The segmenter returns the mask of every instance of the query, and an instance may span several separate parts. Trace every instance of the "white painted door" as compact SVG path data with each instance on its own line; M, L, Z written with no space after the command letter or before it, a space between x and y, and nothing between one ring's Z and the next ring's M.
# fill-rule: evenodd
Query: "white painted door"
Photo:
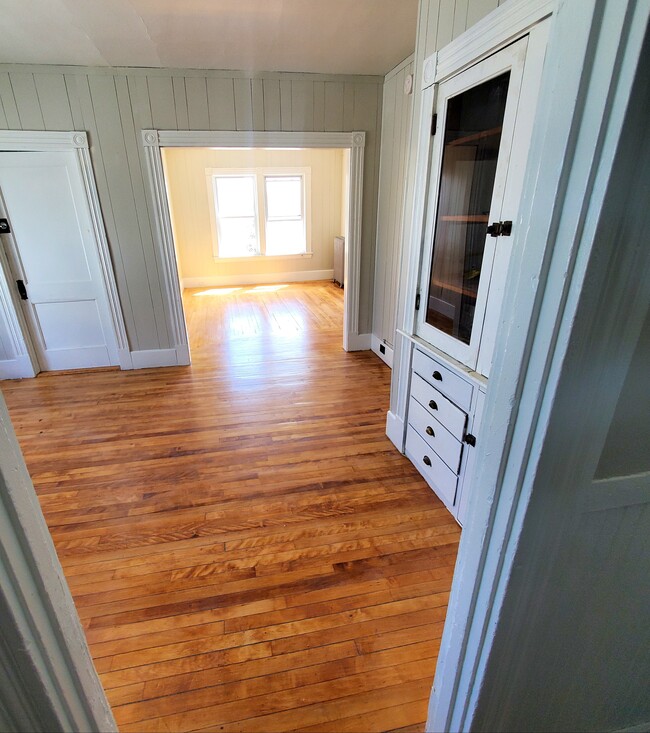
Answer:
M0 152L0 215L8 219L11 233L1 235L14 280L24 283L22 306L41 369L46 371L106 366L118 364L117 349L97 247L80 170L73 150L57 152Z

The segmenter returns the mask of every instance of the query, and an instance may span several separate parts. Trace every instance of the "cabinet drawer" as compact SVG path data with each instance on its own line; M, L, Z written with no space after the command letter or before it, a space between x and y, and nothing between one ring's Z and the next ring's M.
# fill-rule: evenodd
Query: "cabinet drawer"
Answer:
M437 390L415 373L412 375L411 396L442 424L459 442L463 438L466 425L467 415Z
M413 370L453 402L465 410L469 410L472 393L472 385L464 380L443 364L420 351L416 349L413 355Z
M406 454L444 503L451 509L454 504L458 477L427 444L418 434L413 427L409 426L407 430L406 447Z
M422 406L412 398L409 409L409 423L446 464L449 468L457 474L459 469L462 450L462 443L458 440Z

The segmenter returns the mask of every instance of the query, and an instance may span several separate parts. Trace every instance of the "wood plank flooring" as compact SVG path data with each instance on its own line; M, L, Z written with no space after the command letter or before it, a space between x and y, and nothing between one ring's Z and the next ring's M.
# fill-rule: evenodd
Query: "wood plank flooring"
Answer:
M411 465L384 437L391 371L372 352L346 353L341 349L342 291L328 282L289 285L185 291L185 302L193 359L192 367L124 372L102 371L41 375L37 379L2 383L2 388L95 660L121 731L421 731L423 727L459 540L459 527Z

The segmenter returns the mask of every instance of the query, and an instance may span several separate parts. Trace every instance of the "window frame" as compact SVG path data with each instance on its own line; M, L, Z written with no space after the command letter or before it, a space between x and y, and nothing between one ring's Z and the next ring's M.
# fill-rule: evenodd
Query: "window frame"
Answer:
M215 261L240 262L261 259L290 259L311 258L313 254L311 239L311 167L281 167L240 168L206 168L206 175L212 234L212 253ZM259 254L246 256L234 257L220 256L219 251L219 219L217 211L216 186L216 178L239 177L245 176L254 177L256 190L255 205L255 212ZM305 251L300 253L270 255L266 254L266 225L269 220L266 193L266 178L300 177L302 181L302 215L305 244Z

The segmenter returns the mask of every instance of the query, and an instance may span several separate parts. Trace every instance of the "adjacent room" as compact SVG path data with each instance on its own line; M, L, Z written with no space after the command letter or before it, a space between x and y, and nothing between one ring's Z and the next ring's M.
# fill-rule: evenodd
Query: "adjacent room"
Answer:
M272 148L196 148L164 148L162 154L170 216L191 353L211 342L217 349L224 340L249 339L271 335L310 343L308 331L315 324L337 333L342 346L344 295L345 237L348 227L348 150L319 148L286 149Z

